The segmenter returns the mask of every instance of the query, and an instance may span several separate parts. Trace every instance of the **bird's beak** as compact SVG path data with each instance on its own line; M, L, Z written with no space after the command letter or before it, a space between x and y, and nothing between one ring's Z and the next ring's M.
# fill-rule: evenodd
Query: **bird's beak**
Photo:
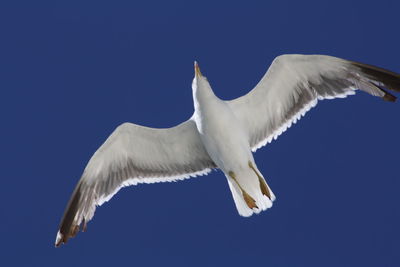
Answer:
M194 63L195 75L197 77L202 77L202 75L198 64L196 60Z

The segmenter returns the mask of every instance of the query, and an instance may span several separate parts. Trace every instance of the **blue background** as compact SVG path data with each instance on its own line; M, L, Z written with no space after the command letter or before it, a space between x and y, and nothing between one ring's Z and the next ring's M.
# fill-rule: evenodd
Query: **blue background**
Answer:
M171 127L190 117L193 112L191 86L194 60L198 60L203 73L208 77L217 95L226 100L243 95L257 83L276 56L287 53L326 54L377 65L400 73L399 1L216 1L2 1L0 5L0 90L1 138L0 237L0 266L329 266L400 266L400 244L399 173L400 103L392 104L362 93L344 100L324 101L276 141L255 153L256 162L277 196L273 209L250 218L242 218L237 213L225 178L221 172L177 183L144 185L124 189L98 210L86 233L81 233L62 248L54 249L54 240L60 219L72 191L90 157L119 123L127 121L154 127Z

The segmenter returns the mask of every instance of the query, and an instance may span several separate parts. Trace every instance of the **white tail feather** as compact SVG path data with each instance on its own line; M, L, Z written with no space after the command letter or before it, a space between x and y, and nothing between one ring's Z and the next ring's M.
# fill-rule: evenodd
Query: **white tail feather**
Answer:
M251 192L251 196L256 202L257 208L250 209L247 205L242 194L241 190L236 182L230 177L226 175L228 181L229 187L232 193L233 199L235 203L237 210L240 215L244 217L248 217L254 214L257 214L267 209L272 207L272 203L276 198L271 189L268 186L271 196L271 201L267 196L263 195L259 186L257 192Z

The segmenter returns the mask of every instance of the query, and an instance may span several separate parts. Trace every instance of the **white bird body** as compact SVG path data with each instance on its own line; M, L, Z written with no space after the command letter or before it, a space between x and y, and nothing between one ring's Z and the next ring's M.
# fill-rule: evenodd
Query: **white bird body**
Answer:
M244 161L246 166L251 155L247 136L228 104L221 100L214 94L209 86L202 86L202 88L194 89L195 93L194 94L195 112L193 117L200 135L202 141L207 151L218 167L226 172L233 169L239 162Z
M228 103L218 98L214 93L208 82L200 74L195 77L193 85L193 98L195 110L193 117L200 135L202 141L206 150L219 169L223 171L228 180L239 214L243 216L249 216L253 213L246 208L246 204L241 195L241 187L253 198L258 205L253 211L257 213L272 206L271 200L267 197L262 195L259 179L256 174L249 166L249 162L253 165L259 174L260 174L254 160L250 145L248 135L241 123L235 115ZM235 174L235 180L228 174L231 172Z
M196 62L195 65L195 77L192 84L194 109L192 118L172 128L156 129L129 123L120 125L94 154L88 163L72 195L64 213L56 239L56 246L66 243L70 237L75 236L81 227L85 230L87 222L91 220L94 215L96 208L112 198L122 187L136 184L175 181L209 173L213 169L220 168L226 176L237 209L240 215L249 216L271 207L275 197L255 163L252 152L275 139L322 99L342 98L354 94L357 89L393 102L397 99L388 90L400 92L400 74L373 66L328 56L318 55L284 55L276 58L260 82L247 94L234 100L224 101L216 96L206 78L202 75Z

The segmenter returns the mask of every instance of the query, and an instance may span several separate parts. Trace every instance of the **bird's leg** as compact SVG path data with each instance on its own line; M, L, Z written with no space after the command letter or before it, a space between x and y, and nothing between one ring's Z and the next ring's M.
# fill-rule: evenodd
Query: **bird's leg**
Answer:
M239 187L242 193L244 199L247 205L250 209L257 208L259 207L256 205L256 201L243 189L236 179L236 176L234 172L233 171L229 171L229 175L235 182Z
M253 165L251 161L249 161L248 164L250 168L254 171L257 176L259 180L260 186L260 188L263 194L267 196L270 200L271 198L271 194L267 185L264 179L256 170Z

